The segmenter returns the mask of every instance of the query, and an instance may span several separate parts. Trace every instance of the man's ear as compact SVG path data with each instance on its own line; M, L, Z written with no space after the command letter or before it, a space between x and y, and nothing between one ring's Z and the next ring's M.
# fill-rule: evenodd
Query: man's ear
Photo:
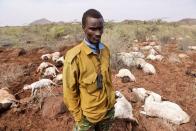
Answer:
M86 27L84 25L83 30L84 34L86 34Z
M85 30L85 25L82 25L83 30Z

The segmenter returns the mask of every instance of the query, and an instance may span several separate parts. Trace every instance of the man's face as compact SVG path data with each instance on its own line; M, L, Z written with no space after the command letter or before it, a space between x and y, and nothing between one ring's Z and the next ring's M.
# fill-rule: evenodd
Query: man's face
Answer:
M103 33L103 18L99 18L87 17L86 19L86 23L84 27L83 28L85 35L85 36L90 42L94 44L98 44L101 40L101 37Z

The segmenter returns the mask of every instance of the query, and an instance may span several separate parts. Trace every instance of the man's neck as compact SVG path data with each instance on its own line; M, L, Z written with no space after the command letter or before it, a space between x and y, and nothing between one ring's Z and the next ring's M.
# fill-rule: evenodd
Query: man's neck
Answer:
M96 44L91 42L87 39L85 37L84 41L86 41L86 43L89 47L90 48L92 49L94 53L99 54L100 52L100 46L99 48L100 44L101 43Z
M99 43L94 43L89 40L86 38L85 39L88 43L97 47L99 46Z

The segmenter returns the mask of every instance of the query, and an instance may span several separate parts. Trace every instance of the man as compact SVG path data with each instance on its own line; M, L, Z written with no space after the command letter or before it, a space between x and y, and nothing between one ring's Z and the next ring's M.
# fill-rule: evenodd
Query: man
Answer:
M78 45L73 48L67 52L64 65L63 74L63 83L64 101L69 110L72 114L74 118L76 123L74 129L76 131L85 131L89 130L102 131L108 131L112 121L114 113L115 95L114 89L112 86L111 74L110 69L110 55L109 50L101 41L101 37L103 33L104 21L102 16L99 11L93 9L89 9L83 14L82 21L82 26L85 36L84 40Z

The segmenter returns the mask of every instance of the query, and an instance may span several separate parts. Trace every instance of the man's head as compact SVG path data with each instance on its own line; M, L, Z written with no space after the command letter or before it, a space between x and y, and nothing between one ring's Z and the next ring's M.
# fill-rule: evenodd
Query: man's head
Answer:
M104 21L102 16L100 12L94 9L90 9L88 10L83 14L82 21L82 27L84 31L85 35L85 38L89 41L94 44L98 44L100 42L102 34L103 34Z

